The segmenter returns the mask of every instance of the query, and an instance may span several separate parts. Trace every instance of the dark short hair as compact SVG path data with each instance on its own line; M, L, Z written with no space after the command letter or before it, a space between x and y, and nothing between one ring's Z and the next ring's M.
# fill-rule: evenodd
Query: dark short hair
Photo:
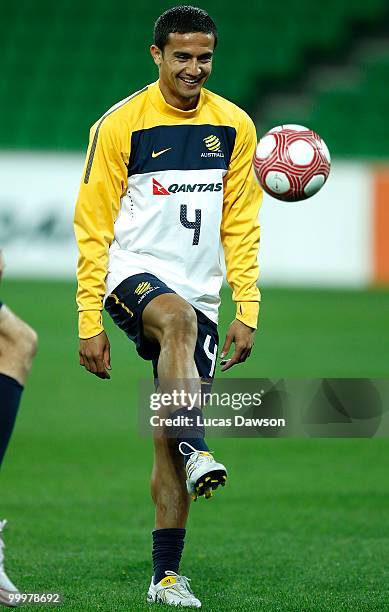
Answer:
M154 43L159 49L163 50L168 40L169 33L178 33L182 34L200 32L214 35L214 48L216 48L217 40L217 30L214 22L207 12L200 8L188 5L179 5L171 8L164 12L157 20L154 27Z

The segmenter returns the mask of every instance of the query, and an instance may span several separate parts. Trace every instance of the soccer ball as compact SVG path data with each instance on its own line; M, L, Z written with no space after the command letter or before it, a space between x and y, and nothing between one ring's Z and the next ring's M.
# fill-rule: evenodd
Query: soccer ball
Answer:
M260 184L267 193L280 200L292 202L306 199L317 193L327 180L330 170L331 161L329 151L325 143L317 133L303 126L291 124L278 126L270 130L259 142L253 160L255 173Z

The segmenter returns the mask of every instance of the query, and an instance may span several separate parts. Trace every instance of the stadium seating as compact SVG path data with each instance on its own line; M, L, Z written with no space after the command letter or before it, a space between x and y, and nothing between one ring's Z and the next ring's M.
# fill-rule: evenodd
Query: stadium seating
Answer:
M265 109L260 121L261 127L260 133L282 122L303 124L317 130L336 154L343 157L388 158L389 126L386 120L386 113L389 106L389 53L384 51L380 54L375 54L359 64L352 78L341 83L336 79L332 82L323 83L312 91L309 102L300 108L288 105L278 106L275 110Z
M4 148L48 148L62 150L74 150L85 148L89 127L109 106L156 78L157 73L148 53L154 19L167 7L166 2L156 0L152 5L139 1L114 0L110 3L100 0L83 0L77 3L71 0L21 0L3 7L0 25L1 55L0 109L3 120L0 132L0 146ZM379 21L386 8L386 0L326 0L326 6L306 0L284 0L282 7L275 3L254 3L244 0L235 6L236 17L222 0L211 0L206 8L218 23L220 42L209 87L243 106L253 113L265 86L288 84L292 79L300 78L314 53L319 57L333 56L353 35L352 24L371 24ZM349 142L338 127L353 121L377 131L376 117L387 104L389 95L389 62L378 59L369 66L350 91L338 87L314 93L315 104L309 114L299 118L305 123L309 122L332 141L332 150L340 154L370 154L369 140L356 132ZM270 113L259 123L269 125L277 119Z

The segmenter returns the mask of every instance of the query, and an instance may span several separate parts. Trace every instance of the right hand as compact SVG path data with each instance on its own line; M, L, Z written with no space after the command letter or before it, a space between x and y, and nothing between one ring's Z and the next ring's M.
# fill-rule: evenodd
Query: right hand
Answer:
M110 359L110 343L104 330L99 335L86 339L80 339L79 351L80 365L85 367L89 372L94 374L98 377L104 379L110 379L110 376L107 370L111 370Z

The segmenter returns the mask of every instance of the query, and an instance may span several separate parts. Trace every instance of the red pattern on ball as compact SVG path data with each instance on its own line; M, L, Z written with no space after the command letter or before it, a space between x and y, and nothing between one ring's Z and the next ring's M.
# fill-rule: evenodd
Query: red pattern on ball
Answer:
M270 131L265 136L271 135L276 140L276 145L270 154L264 159L260 159L255 152L253 163L256 176L263 189L272 196L280 200L293 202L306 199L311 196L305 194L304 189L312 178L317 175L323 175L326 181L330 171L330 163L327 159L323 151L322 146L323 141L317 133L311 130L297 131L293 129L284 127L279 131ZM306 165L299 165L294 163L290 157L289 146L297 141L304 141L308 143L312 146L314 153L312 161ZM290 188L287 192L282 194L273 191L266 185L266 176L270 171L283 172L289 180Z

